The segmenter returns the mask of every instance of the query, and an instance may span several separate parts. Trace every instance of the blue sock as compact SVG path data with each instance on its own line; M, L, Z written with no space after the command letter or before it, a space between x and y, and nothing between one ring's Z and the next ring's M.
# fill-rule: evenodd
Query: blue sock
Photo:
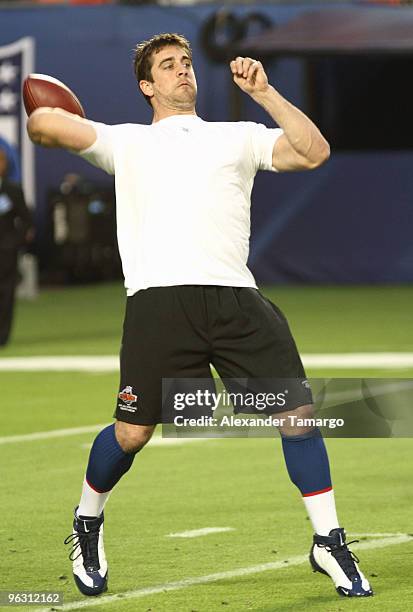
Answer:
M95 439L90 454L86 475L86 479L91 488L99 493L103 493L111 490L120 479L130 468L137 453L127 453L123 451L116 438L115 433L115 425L111 424L100 432Z
M317 428L310 432L298 436L282 437L282 443L286 465L291 480L298 488L303 496L307 496L328 491L332 489L332 485L327 451L320 430Z

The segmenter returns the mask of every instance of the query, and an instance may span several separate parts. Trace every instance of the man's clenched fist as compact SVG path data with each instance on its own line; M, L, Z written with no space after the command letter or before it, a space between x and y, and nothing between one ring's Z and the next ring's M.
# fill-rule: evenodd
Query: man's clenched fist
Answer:
M256 94L264 93L268 87L268 79L261 62L248 57L244 58L239 56L230 62L230 66L233 76L234 82L245 92L252 96Z

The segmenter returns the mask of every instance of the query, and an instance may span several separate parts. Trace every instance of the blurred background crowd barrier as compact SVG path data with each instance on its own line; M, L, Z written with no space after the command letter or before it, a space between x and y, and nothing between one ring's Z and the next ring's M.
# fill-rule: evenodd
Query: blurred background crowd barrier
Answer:
M63 81L77 93L89 118L110 124L151 121L150 111L137 88L132 67L133 49L137 42L163 31L179 31L192 41L198 85L197 113L207 121L250 120L272 125L270 117L233 85L227 62L238 54L261 58L271 81L285 97L304 110L317 123L332 145L331 161L315 171L276 175L259 172L253 192L252 231L250 266L259 283L407 283L413 280L412 206L413 192L413 120L413 91L409 84L413 66L413 7L401 2L316 3L234 4L220 5L200 3L170 6L144 2L75 7L66 3L44 6L15 3L0 6L0 135L15 148L20 160L26 199L35 207L36 241L33 249L39 260L41 281L66 283L117 278L121 275L116 246L113 178L63 151L33 148L25 135L25 116L20 97L22 79L30 72L47 73Z

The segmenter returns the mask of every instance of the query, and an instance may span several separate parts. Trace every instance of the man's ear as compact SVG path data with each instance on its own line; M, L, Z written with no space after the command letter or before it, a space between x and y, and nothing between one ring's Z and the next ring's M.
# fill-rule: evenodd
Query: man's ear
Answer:
M139 86L143 94L146 96L152 97L154 92L153 91L153 84L150 82L146 80L142 80L140 81L139 82Z

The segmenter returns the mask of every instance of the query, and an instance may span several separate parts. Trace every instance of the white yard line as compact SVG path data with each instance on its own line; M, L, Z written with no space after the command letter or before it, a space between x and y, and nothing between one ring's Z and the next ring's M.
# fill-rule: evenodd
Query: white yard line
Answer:
M203 528L192 530L186 531L167 534L165 537L176 538L192 538L199 537L215 533L219 533L231 531L234 531L235 529L231 527L209 527L207 528Z
M356 533L350 532L352 533L347 533L347 537L361 537L366 538L364 537L381 538L392 538L398 536L403 536L407 534L399 533ZM413 537L413 536L409 536L409 537Z
M0 437L0 445L12 443L27 442L54 438L71 436L90 433L94 433L98 432L111 423L97 425L71 428L53 430L42 432L36 432L25 434ZM201 441L209 440L213 438L164 438L157 435L152 438L148 444L148 447L152 447L157 446L166 447ZM90 443L80 445L84 447L90 447Z
M346 369L372 368L377 369L384 369L407 368L413 366L413 353L391 352L385 352L383 353L347 353L337 354L333 353L329 354L303 354L302 358L305 366L309 368Z
M118 355L94 356L44 356L0 358L0 371L60 371L115 372L119 370L119 359ZM383 369L406 368L413 367L413 352L386 352L384 353L339 353L305 354L301 355L305 366L313 368L342 369L355 369L366 368Z
M178 581L164 583L150 587L128 591L122 593L94 598L84 599L60 606L56 609L64 611L75 610L95 606L102 606L113 603L121 604L124 600L130 600L152 595L179 590L197 585L206 584L228 579L237 578L272 570L284 569L293 566L297 566L308 562L308 554L305 554L278 561L221 572L197 577L186 578ZM413 537L406 534L377 539L353 545L352 548L359 550L364 550L380 548L384 548L392 545L408 543L413 541ZM50 612L51 607L45 608L35 608L36 612Z
M20 357L0 358L0 371L88 371L111 372L118 371L119 367L119 357L114 355L108 355L106 356L44 356Z
M53 430L42 432L36 432L28 434L17 435L0 437L0 445L5 444L12 443L33 441L59 437L63 437L88 433L94 433L99 431L109 424L101 424L99 425L89 426L70 428Z

